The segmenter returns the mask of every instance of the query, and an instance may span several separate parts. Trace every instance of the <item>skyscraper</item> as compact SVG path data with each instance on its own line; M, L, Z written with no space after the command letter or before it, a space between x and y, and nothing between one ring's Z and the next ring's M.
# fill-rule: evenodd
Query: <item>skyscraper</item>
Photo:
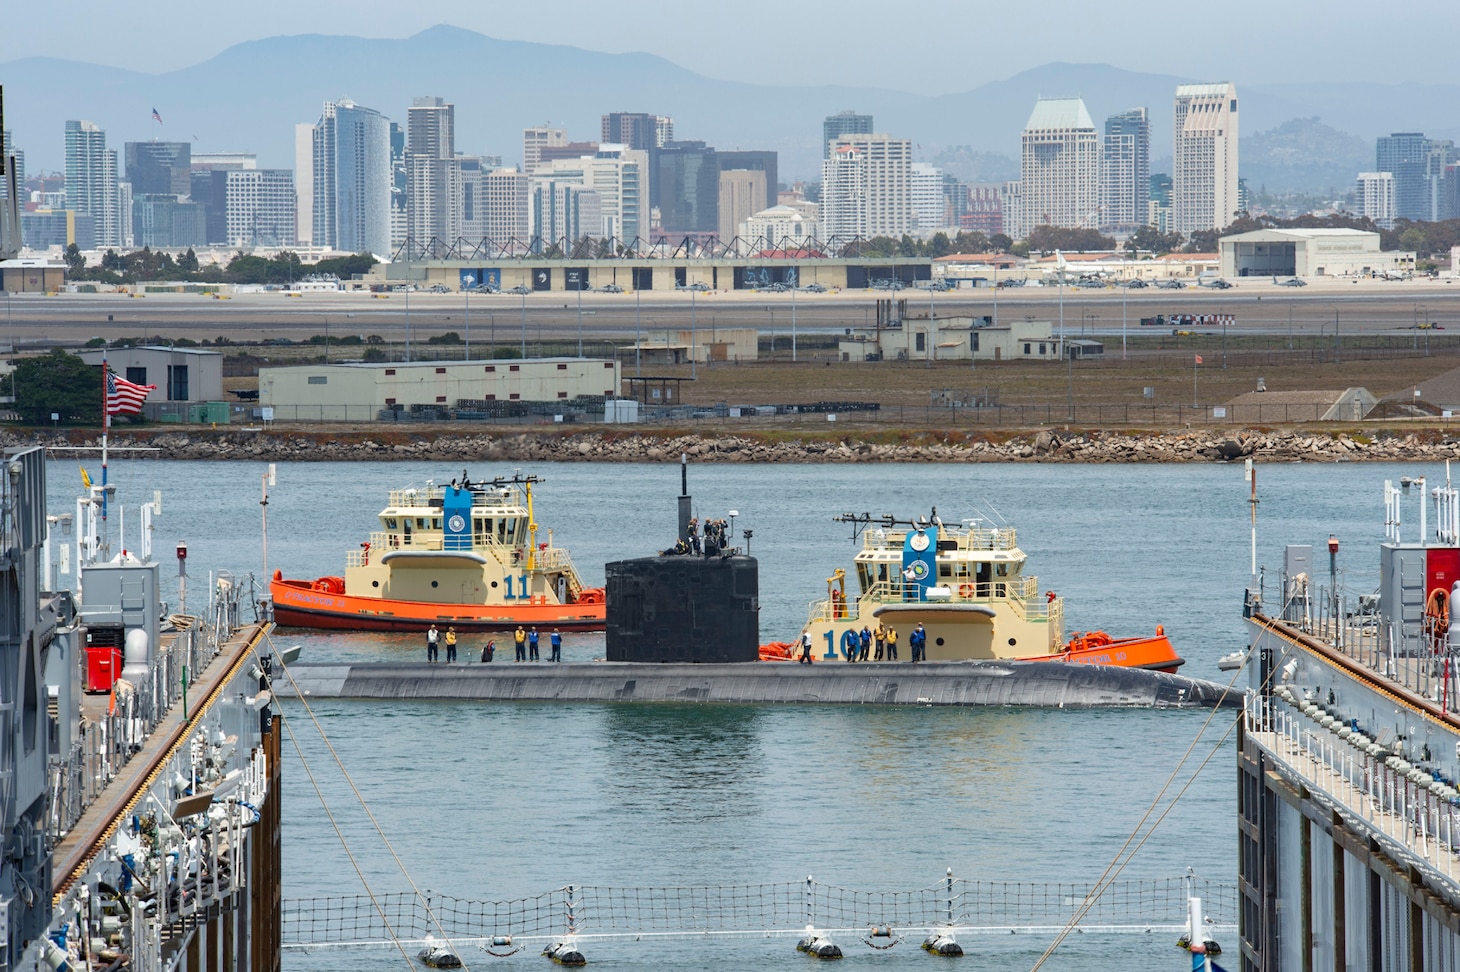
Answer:
M1129 235L1148 221L1150 130L1147 108L1141 107L1110 116L1105 123L1100 162L1101 228Z
M134 196L149 194L170 194L184 197L190 192L191 148L190 142L128 142L124 144L125 178L131 185Z
M1395 205L1395 176L1389 172L1360 172L1357 177L1356 183L1357 197L1357 214L1369 219L1382 228L1393 228Z
M573 159L556 159L541 163L529 178L534 198L539 184L577 185L596 193L599 221L590 225L585 215L579 222L583 235L602 239L615 238L628 242L642 235L647 228L647 214L642 206L646 197L643 186L648 159L647 152L628 149L618 144L603 144L592 154Z
M823 184L821 200L821 226L828 239L840 237L844 243L855 237L889 236L897 238L916 229L916 217L912 202L912 143L908 140L877 133L845 135L831 142L831 156L823 162Z
M753 215L767 208L766 178L764 172L745 169L721 170L719 177L719 226L718 235L722 242L728 242L737 235L739 226Z
M1099 140L1095 126L1082 99L1039 99L1023 131L1021 172L1022 216L1016 231L1009 230L1011 237L1022 238L1040 224L1074 229L1099 226L1098 161Z
M525 129L523 133L523 172L530 175L535 167L541 162L543 148L565 146L568 142L566 129L552 127L544 125Z
M1178 86L1175 98L1173 182L1172 189L1172 229L1189 237L1192 233L1226 228L1234 219L1239 209L1238 168L1238 102L1234 85L1227 82Z
M14 160L14 173L18 196L24 201L25 192L24 188L25 176L25 153L14 147L12 132L8 129L4 129L0 134L0 156L4 157L0 164L0 168L4 173L8 173L11 160ZM0 179L0 198L7 196L9 177Z
M486 174L483 181L486 198L486 238L497 248L506 248L515 252L519 247L511 246L514 241L524 246L530 235L528 206L529 180L527 175L514 169L498 169Z
M860 115L848 109L824 118L822 137L823 159L831 158L831 143L848 135L862 135L873 134L873 115Z
M669 141L651 155L652 174L650 180L653 203L660 211L660 227L665 234L714 234L718 232L719 174L720 168L716 150L702 141Z
M911 202L914 212L917 229L923 234L950 226L951 222L948 217L943 174L941 169L926 163L915 163L911 164Z
M632 150L649 151L673 139L673 121L666 116L643 113L615 113L603 114L601 124L601 143L621 144Z
M407 234L418 247L426 247L433 238L452 244L462 233L462 170L455 157L454 138L454 106L437 97L417 97L408 110L406 144L407 192Z
M298 246L311 246L313 239L313 126L307 123L297 123L295 127L295 165L294 176L296 199L296 228L295 235Z
M327 102L314 131L313 156L314 215L313 241L315 246L351 252L367 252L382 256L391 255L390 213L392 180L389 121L378 112L347 101Z
M65 124L66 208L93 217L97 247L114 247L122 245L122 224L117 173L117 153L106 148L106 134L95 123L85 120L69 120Z
M1400 132L1377 138L1376 153L1376 171L1393 173L1394 179L1395 208L1394 218L1420 220L1429 218L1429 195L1426 173L1432 142L1420 132Z
M295 245L296 201L293 173L288 170L254 169L225 172L225 215L229 244L245 246L283 247Z

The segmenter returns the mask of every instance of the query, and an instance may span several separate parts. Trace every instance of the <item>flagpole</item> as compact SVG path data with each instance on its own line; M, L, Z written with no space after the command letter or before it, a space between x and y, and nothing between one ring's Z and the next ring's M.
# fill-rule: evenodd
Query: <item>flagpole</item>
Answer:
M101 479L102 487L102 519L104 525L107 518L108 449L108 438L110 419L109 397L107 393L109 367L105 347L103 347L102 376L103 418Z

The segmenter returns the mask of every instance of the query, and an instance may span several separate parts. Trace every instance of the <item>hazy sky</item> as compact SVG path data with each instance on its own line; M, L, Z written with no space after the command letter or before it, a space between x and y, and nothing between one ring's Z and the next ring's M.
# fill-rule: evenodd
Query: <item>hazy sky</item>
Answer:
M609 52L647 51L712 77L751 82L871 85L931 94L960 91L1054 61L1108 63L1125 69L1255 83L1308 80L1451 82L1453 40L1460 35L1460 4L1438 4L1390 13L1366 0L1227 0L1219 4L1184 5L1166 0L1046 0L1032 4L970 0L923 0L910 6L878 0L556 0L550 5L484 0L436 0L418 5L372 0L258 0L172 5L132 0L71 0L52 26L0 31L0 61L40 55L102 63L159 73L199 62L240 41L282 34L319 33L400 38L442 22L501 38L556 43Z

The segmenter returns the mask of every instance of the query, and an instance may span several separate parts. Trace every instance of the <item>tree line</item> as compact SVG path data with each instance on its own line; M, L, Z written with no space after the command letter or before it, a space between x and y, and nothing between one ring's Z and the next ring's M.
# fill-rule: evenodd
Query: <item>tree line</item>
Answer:
M225 266L213 263L202 266L194 250L190 248L175 258L168 252L145 247L127 252L110 249L104 252L98 266L89 266L75 243L65 250L64 259L68 266L68 279L72 281L93 281L117 285L151 281L277 285L293 283L308 275L332 275L344 279L368 272L377 262L373 256L365 253L324 259L312 264L304 263L296 252L285 250L269 258L237 252Z

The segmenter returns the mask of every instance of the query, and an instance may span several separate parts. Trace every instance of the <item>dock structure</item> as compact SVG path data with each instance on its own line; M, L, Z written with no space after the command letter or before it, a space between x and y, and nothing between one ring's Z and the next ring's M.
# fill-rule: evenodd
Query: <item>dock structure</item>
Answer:
M273 656L265 643L271 625L240 622L241 587L217 576L203 613L160 618L159 579L145 526L140 553L108 557L104 526L109 486L89 484L75 516L79 594L51 590L44 451L32 448L7 452L0 482L0 781L0 822L8 849L0 863L0 969L128 969L137 972L189 972L218 969L276 972L280 967L280 722L274 719L268 685Z
M1041 662L866 663L862 664L763 662L728 664L661 664L596 662L565 664L477 664L373 663L296 665L274 680L275 693L282 697L402 700L610 702L1083 707L1204 707L1239 704L1240 695L1212 682L1163 673L1117 667Z
M1438 530L1418 543L1400 541L1399 490L1386 483L1387 539L1380 547L1379 596L1350 597L1338 582L1338 540L1330 537L1330 571L1313 570L1312 546L1288 546L1280 604L1267 611L1258 591L1248 591L1246 612L1252 639L1247 659L1250 681L1238 727L1240 966L1246 972L1289 970L1460 970L1460 770L1460 627L1449 626L1448 603L1460 590L1460 507L1450 487L1435 491Z

